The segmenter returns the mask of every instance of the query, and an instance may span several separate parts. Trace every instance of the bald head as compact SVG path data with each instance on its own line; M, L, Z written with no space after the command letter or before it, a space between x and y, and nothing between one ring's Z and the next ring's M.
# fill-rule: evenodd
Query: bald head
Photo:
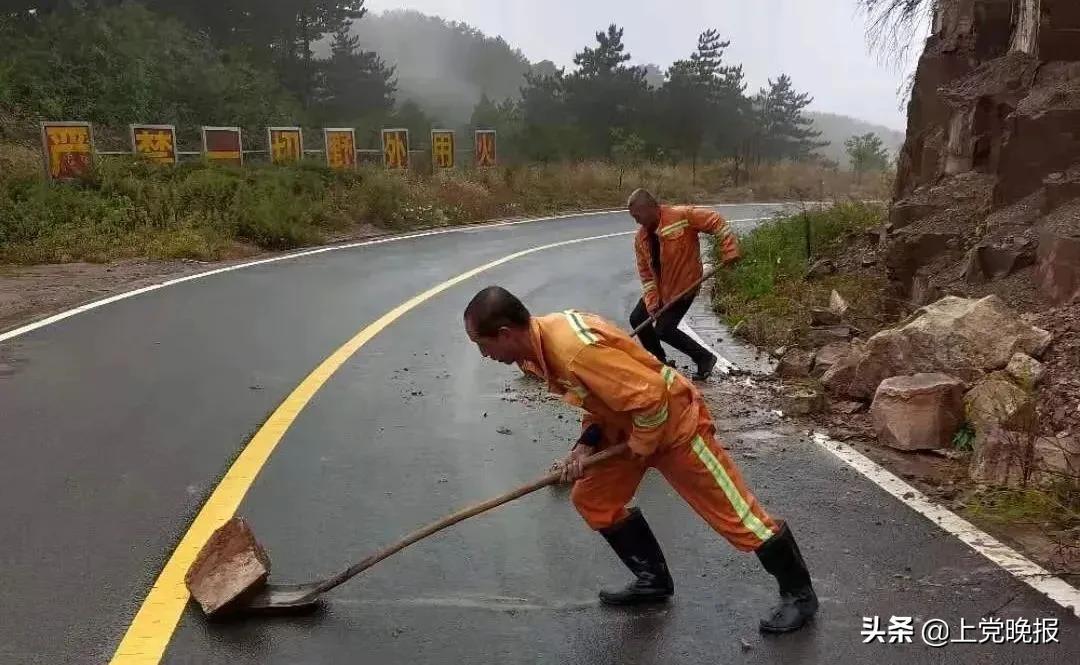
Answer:
M464 315L466 321L472 324L476 332L484 336L491 336L503 327L523 328L529 326L530 312L519 299L503 287L497 286L490 286L477 293L467 306Z
M628 200L628 210L632 217L642 226L650 231L655 231L659 224L661 211L658 201L650 192L642 188L637 188L630 196Z
M530 312L518 298L502 287L490 286L477 293L466 307L464 314L464 322L468 336L478 347L483 356L508 364L529 359L531 349Z
M657 201L653 195L650 192L643 188L636 188L630 195L627 202L627 207L631 208L638 204L657 205Z

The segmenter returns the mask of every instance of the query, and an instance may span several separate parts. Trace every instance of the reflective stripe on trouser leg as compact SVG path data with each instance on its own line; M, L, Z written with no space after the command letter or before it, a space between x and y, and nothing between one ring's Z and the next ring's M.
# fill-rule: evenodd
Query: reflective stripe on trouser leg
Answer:
M640 460L625 454L588 469L584 477L575 482L571 495L572 502L587 524L594 530L604 529L620 522L628 516L627 505L633 497L648 467Z
M691 443L671 447L656 460L657 467L673 487L694 510L735 547L742 551L753 551L778 531L777 525L758 503L755 497L746 487L738 469L710 432L704 435L697 435Z

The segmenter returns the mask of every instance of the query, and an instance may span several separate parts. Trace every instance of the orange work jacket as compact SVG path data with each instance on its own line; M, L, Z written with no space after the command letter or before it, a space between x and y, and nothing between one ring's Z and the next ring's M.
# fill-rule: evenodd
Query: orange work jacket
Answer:
M649 456L661 446L690 441L696 434L699 423L699 400L695 399L696 388L675 370L661 363L621 329L596 315L569 311L531 318L531 340L540 365L528 368L547 381L549 390L562 396L564 402L584 410L582 429L598 423L603 433L601 448L626 441L635 454Z
M644 227L640 228L635 237L635 253L646 306L650 312L655 312L657 308L672 301L676 296L694 284L703 274L700 252L699 233L713 234L720 244L722 262L726 265L740 258L738 241L721 215L712 210L690 206L661 206L661 219L656 232L659 238L660 252L660 276L655 275L652 265L652 253L647 231Z

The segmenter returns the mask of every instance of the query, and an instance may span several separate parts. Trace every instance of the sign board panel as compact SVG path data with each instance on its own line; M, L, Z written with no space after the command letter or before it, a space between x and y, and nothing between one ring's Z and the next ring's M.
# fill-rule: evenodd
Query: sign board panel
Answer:
M405 129L382 129L382 139L385 167L391 169L407 169L409 165L409 131Z
M347 128L324 128L324 135L327 163L330 168L351 170L356 168L357 161L356 157L355 138L354 130Z
M283 164L301 161L303 154L303 145L302 130L298 127L268 127L268 145L272 164Z
M496 130L476 130L475 135L475 162L477 167L491 167L496 166L497 162Z
M239 166L243 164L242 141L241 131L239 127L204 127L202 128L203 146L203 153L205 158L219 163Z
M76 179L88 172L93 164L93 137L90 122L43 122L41 126L42 144L47 176L53 180L69 180Z
M161 164L176 164L178 160L175 126L169 125L144 125L134 124L130 126L132 149L134 154L150 161Z
M431 137L432 163L436 169L453 169L455 166L455 151L456 145L455 132L451 130L432 130Z

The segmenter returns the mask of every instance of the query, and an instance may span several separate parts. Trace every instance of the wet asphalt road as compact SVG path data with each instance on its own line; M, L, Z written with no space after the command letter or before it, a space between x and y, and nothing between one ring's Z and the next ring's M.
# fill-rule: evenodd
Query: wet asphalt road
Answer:
M615 612L596 605L599 583L619 583L626 575L601 538L584 528L562 489L546 490L415 545L334 592L325 611L311 617L209 625L189 606L165 656L168 663L703 663L707 662L1072 663L1080 652L1080 623L817 448L775 431L751 439L756 458L743 461L745 475L767 509L791 522L817 580L822 612L810 630L780 639L761 639L755 619L774 599L774 585L752 556L739 554L708 530L655 474L648 477L637 498L666 550L677 581L678 599L666 609ZM0 345L14 372L0 378L0 505L0 584L3 590L0 654L1 663L106 663L175 543L243 443L298 382L344 341L397 304L466 270L523 249L563 240L633 229L626 215L608 215L453 233L321 254L197 280L116 303ZM271 553L278 582L300 581L335 570L441 515L534 478L562 453L577 430L576 415L546 398L514 369L482 360L460 329L461 309L477 288L494 282L509 287L537 313L577 306L623 322L638 297L630 235L548 250L512 261L448 290L410 312L370 342L330 380L294 424L251 488L241 509ZM1059 645L922 645L862 645L862 617L892 615L970 623L997 609L1000 618L1059 618ZM729 219L759 217L772 211L756 205L724 208Z

